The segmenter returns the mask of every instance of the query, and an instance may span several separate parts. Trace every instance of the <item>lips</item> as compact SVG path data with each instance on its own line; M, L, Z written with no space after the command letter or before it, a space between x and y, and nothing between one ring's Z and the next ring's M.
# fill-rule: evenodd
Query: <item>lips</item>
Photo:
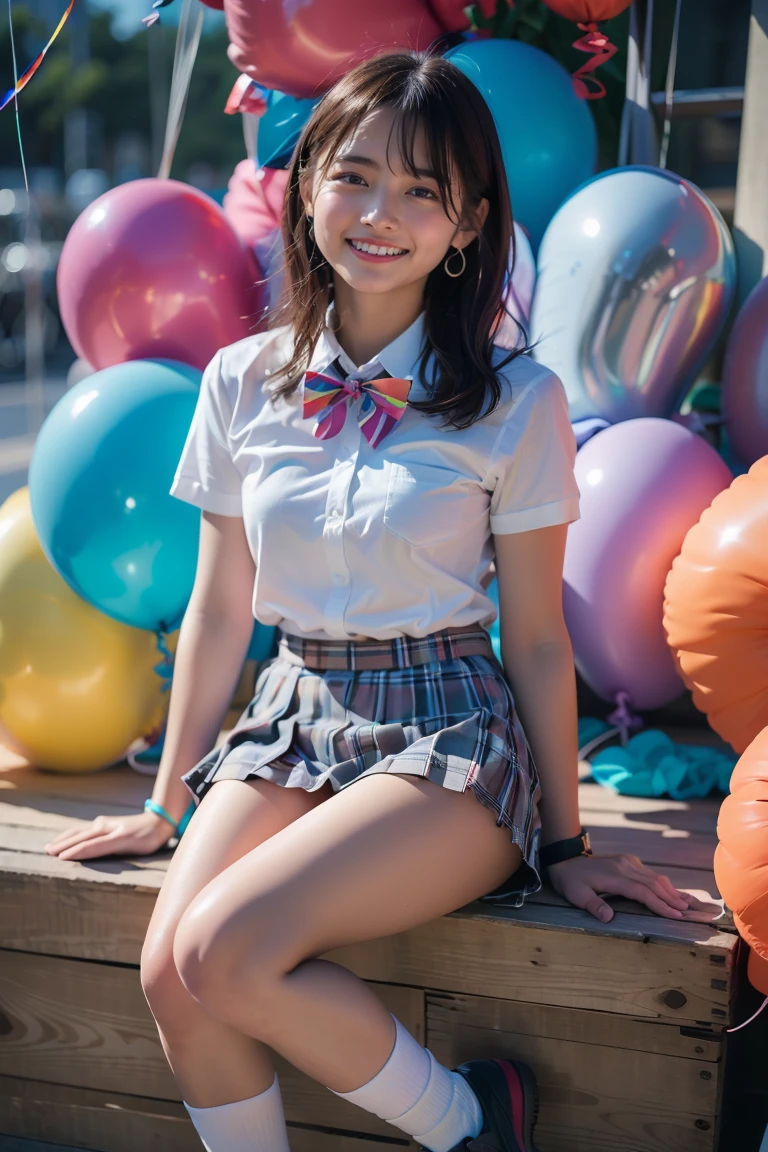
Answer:
M356 247L352 240L348 239L345 242L358 257L369 262L383 262L396 260L409 253L407 249L397 253L391 254L379 254L368 252ZM370 241L359 241L359 243L370 243ZM387 247L394 247L392 244Z

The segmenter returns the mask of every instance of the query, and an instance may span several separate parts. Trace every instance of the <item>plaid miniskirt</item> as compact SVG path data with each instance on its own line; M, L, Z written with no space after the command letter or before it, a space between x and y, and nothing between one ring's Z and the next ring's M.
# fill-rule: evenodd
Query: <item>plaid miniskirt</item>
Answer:
M539 888L540 786L532 755L509 687L486 630L479 626L443 630L422 638L350 641L305 639L281 632L277 654L260 667L253 698L227 738L182 777L198 804L216 780L262 778L284 786L315 791L329 780L335 793L363 777L382 772L420 776L455 791L471 790L479 801L494 812L498 826L505 826L524 857L520 868L505 883L480 899L518 907Z

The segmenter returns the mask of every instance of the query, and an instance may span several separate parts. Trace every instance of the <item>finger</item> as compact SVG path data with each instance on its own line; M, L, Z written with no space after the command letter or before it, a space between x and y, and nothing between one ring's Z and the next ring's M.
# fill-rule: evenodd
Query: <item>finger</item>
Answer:
M679 900L683 901L686 907L690 907L694 903L695 899L688 891L678 889L667 876L663 875L659 877L664 883L670 894L675 896Z
M57 854L61 851L93 835L94 832L91 826L81 828L68 830L57 837L45 845L45 851Z
M89 859L100 855L117 853L119 849L118 837L114 833L110 833L76 844L58 854L60 859L75 860Z
M616 888L618 893L645 905L658 914L670 918L680 919L683 915L683 911L669 903L666 898L658 896L652 887L643 882L630 881L625 883L617 883Z
M667 877L656 873L652 869L644 868L632 878L648 885L659 897L680 910L685 910L690 906L686 895L678 891Z
M614 911L590 886L584 883L575 883L563 888L563 893L568 901L575 906L586 911L603 923L609 922L614 917Z

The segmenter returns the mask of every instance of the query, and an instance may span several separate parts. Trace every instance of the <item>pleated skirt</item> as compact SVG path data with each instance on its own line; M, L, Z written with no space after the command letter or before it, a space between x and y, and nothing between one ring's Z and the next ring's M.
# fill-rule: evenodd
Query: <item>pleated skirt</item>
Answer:
M227 738L182 777L197 804L217 780L263 778L285 787L315 791L329 781L335 793L366 776L383 772L420 776L453 791L471 790L479 802L494 812L497 825L505 827L524 857L520 869L481 900L518 907L539 888L540 786L533 758L502 668L494 654L489 635L482 627L443 630L423 638L401 637L384 641L312 640L280 632L278 654L260 667L252 699Z

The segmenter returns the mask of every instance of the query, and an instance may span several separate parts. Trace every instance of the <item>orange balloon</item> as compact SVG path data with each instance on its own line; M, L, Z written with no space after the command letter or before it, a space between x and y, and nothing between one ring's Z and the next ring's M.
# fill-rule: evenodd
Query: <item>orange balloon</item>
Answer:
M695 705L707 715L711 727L741 754L768 724L768 456L764 456L720 493L687 534L680 553L675 559L665 582L663 624L678 672L691 693Z
M715 853L714 870L719 891L734 915L734 920L741 936L752 949L748 963L748 976L753 985L768 996L768 727L764 727L746 750L733 770L729 792L720 809L717 829L719 842Z

